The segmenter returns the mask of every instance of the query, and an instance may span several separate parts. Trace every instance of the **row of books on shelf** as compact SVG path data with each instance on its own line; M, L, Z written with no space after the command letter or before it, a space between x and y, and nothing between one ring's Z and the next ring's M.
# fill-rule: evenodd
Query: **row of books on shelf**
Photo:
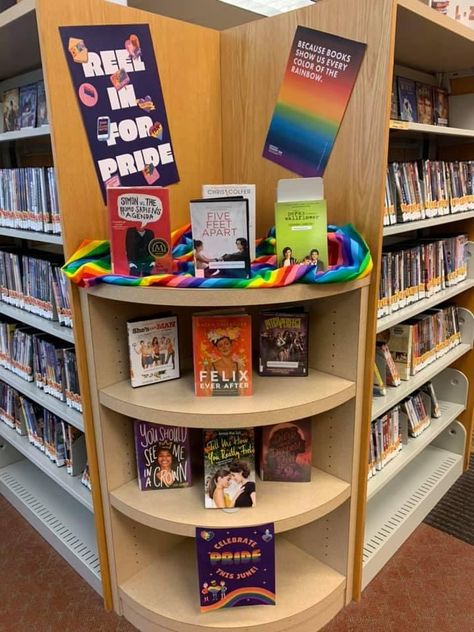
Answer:
M67 280L61 269L63 258L49 253L11 249L7 250L0 250L0 294L1 300L13 306L35 314L49 320L58 320L61 325L72 328L72 314Z
M379 295L377 305L377 318L384 317L423 299L429 298L439 292L464 281L467 277L468 234L460 234L454 236L434 239L430 238L419 238L416 242L407 242L395 245L384 249L381 260L381 276L379 286Z
M87 459L84 433L41 406L25 397L12 387L0 381L0 420L19 434L28 438L29 443L39 449L48 458L59 467L66 467L66 472L72 476L80 475L84 478L83 483L90 488L90 480L86 471Z
M0 169L0 226L8 228L34 231L55 234L60 234L61 230L58 197L57 192L55 167L23 167L12 169Z
M434 308L426 311L377 335L375 362L380 378L380 386L399 386L402 380L407 380L447 353L461 343L458 308L454 304L449 306Z
M200 278L250 278L251 262L255 257L255 184L232 184L228 185L202 185L203 198L189 201L193 241L194 275ZM169 193L165 187L111 187L107 189L112 270L116 274L139 277L173 272L171 249ZM305 196L287 183L295 180L281 180L278 184L281 200L275 203L275 224L278 255L275 259L279 266L308 265L317 273L323 272L328 264L327 220L326 203L322 196L322 178L307 178ZM288 201L288 194L296 197L296 201Z
M31 128L40 127L48 124L48 119L44 80L39 81L18 87L5 90L2 95L2 109L3 111L1 132L10 132L26 128Z
M197 396L252 395L252 318L242 310L194 314L192 320L192 338L195 392ZM264 311L259 314L258 373L263 376L303 377L308 375L308 330L309 314L299 307L293 309L276 311ZM164 314L151 319L128 321L127 326L130 361L131 386L135 387L164 381L180 377L180 366L178 344L178 318L171 314Z
M0 365L27 382L35 382L36 387L40 389L45 393L65 403L72 408L82 412L82 406L77 369L75 349L67 343L37 331L33 328L21 324L7 317L0 318Z
M443 161L422 160L411 162L394 162L389 164L386 178L384 212L384 226L420 220L462 212L474 210L474 161Z
M252 428L199 430L158 424L135 420L134 427L138 485L141 491L188 487L192 484L194 478L203 479L204 504L206 508L231 508L252 507L256 505L256 438L259 458L257 465L261 481L292 482L307 482L311 481L312 441L311 419L305 419L296 421L265 426L256 430Z
M431 125L447 126L449 122L449 106L448 91L440 87L431 85L400 76L394 76L392 89L391 112L391 119Z
M371 422L371 433L369 441L369 466L368 475L369 479L386 466L402 449L408 442L408 437L416 438L431 425L431 421L441 416L440 406L432 382L427 382L422 388L380 417Z

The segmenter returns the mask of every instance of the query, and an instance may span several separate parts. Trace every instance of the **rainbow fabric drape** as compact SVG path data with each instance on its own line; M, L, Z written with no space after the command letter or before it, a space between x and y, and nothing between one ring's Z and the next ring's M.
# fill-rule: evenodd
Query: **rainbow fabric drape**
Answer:
M111 273L110 249L108 240L86 240L64 265L63 270L68 278L77 285L87 287L100 283L109 283L131 286L150 286L221 288L272 288L285 286L294 283L324 283L345 282L365 277L371 272L373 265L368 246L352 225L348 224L341 227L328 226L329 265L327 271L315 273L313 266L295 265L284 268L276 268L275 243L274 228L266 238L257 241L256 259L252 262L251 279L217 278L194 278L193 273L192 237L190 223L172 233L173 274L154 275L141 278L115 275Z

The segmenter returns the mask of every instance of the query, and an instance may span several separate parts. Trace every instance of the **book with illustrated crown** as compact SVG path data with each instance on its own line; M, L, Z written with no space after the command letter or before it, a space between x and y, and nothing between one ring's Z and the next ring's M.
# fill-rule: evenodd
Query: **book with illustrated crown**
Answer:
M135 420L134 425L135 445L137 464L138 484L141 491L188 487L191 483L190 437L188 428L149 423L144 421Z
M193 354L195 393L198 396L247 396L252 394L252 363L251 340L251 317L245 313L208 314L193 314L192 324L193 338Z
M262 605L275 605L275 539L273 522L255 526L221 529L204 527L196 527L197 564L199 577L200 607L201 612L209 612L231 607Z

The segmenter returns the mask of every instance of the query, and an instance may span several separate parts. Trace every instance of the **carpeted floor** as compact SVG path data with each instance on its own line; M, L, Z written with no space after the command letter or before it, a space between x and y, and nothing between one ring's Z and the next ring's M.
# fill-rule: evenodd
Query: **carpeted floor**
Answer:
M325 628L324 632L471 632L474 628L473 580L474 576L474 547L423 523L412 535L363 593L362 602L348 606ZM135 632L135 628L117 615L103 611L101 599L0 495L0 632Z
M474 546L474 455L471 456L470 467L455 483L425 519L424 522L428 524L468 543Z

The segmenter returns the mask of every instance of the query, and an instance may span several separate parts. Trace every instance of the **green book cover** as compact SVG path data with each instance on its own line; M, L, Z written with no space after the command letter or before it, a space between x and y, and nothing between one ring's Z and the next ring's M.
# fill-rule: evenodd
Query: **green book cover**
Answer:
M318 273L327 269L328 262L327 229L327 219L326 200L307 201L277 202L275 208L276 245L278 265L285 267L293 264L314 265Z

